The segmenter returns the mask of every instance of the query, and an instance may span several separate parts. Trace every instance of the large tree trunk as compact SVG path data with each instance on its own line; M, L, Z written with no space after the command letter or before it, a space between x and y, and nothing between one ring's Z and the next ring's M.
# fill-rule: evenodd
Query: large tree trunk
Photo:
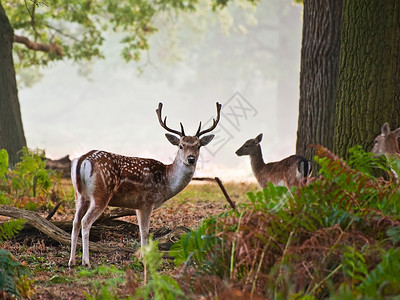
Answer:
M334 146L334 152L340 156L347 157L348 148L357 144L362 145L365 150L371 150L373 139L380 131L380 127L386 120L392 127L397 128L400 123L400 14L400 0L387 0L383 1L369 0L354 1L350 0L344 0L343 9L340 68L338 83L338 97L336 111Z
M18 161L18 153L26 143L23 129L16 82L16 78L15 73L12 54L13 40L13 30L2 6L0 2L0 148L4 148L8 151L11 166Z
M334 123L336 99L336 93L340 43L340 25L342 5L342 0L304 0L303 35L301 57L300 90L299 113L296 150L297 154L305 155L308 159L312 159L314 151L307 146L310 144L319 144L331 149L333 145Z

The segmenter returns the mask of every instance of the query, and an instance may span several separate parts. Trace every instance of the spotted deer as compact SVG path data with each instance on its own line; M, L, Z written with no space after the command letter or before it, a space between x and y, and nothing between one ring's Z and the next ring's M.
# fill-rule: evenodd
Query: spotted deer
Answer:
M252 170L259 184L262 188L266 188L268 181L275 185L285 186L289 188L292 186L299 186L306 183L307 179L311 176L312 168L312 163L302 156L298 155L292 155L280 161L265 164L263 158L260 143L264 134L259 134L256 138L247 140L235 153L239 156L249 155L251 163Z
M398 143L398 139L400 136L400 127L393 131L390 130L389 124L386 122L382 125L381 130L381 134L376 137L374 141L372 150L370 151L372 152L379 156L379 155L386 154L396 154L400 155L400 152Z
M82 245L83 251L82 264L90 267L89 254L89 234L92 225L105 209L107 205L135 209L139 226L142 246L148 243L150 219L152 211L185 188L191 180L195 171L196 165L199 155L200 147L209 144L214 137L213 133L202 137L201 136L215 129L220 119L221 104L217 103L217 115L209 129L201 130L201 121L195 136L186 136L182 122L180 131L169 128L166 122L167 116L162 121L162 102L156 111L161 127L172 134L165 134L170 143L178 147L178 151L172 164L166 165L154 159L124 156L102 151L93 150L72 161L71 175L76 199L76 210L71 237L71 250L69 262L70 267L75 265L75 257L78 235L82 226Z

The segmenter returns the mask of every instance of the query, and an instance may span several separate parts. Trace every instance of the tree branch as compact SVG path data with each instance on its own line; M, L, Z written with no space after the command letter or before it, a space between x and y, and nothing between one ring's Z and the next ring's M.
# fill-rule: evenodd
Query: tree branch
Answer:
M28 48L37 51L50 52L55 54L59 56L64 56L63 51L61 47L57 44L56 43L44 44L34 42L25 37L16 35L14 33L14 42L23 44Z

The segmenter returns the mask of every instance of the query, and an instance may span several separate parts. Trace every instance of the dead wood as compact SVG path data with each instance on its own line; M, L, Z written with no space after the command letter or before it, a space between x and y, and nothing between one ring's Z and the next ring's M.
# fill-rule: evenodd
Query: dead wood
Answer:
M218 177L213 178L209 177L195 177L191 179L195 181L209 181L214 182L215 180L223 193L226 199L230 205L234 210L237 210L236 207L235 203L232 201L229 195L226 190L221 181Z
M136 215L136 211L135 209L123 208L113 208L111 209L107 209L99 218L96 222L100 223L105 222L109 220L115 219L120 217L131 216Z
M154 235L159 243L159 249L162 250L166 251L170 249L172 245L176 243L181 237L183 235L189 232L190 228L183 226L179 226L167 232L159 232L160 230L154 232ZM156 237L159 236L158 238Z
M48 215L47 214L46 220L50 220L54 215L57 211L61 205L62 203L62 201L58 202L57 204Z
M229 195L226 190L221 181L218 177L215 177L215 179L223 193L226 199L230 205L234 210L236 210L236 206L234 202L231 199Z
M61 243L65 245L70 246L70 242L71 238L70 234L69 234L52 223L39 215L38 213L21 209L6 205L0 205L0 215L1 215L17 219L24 219L29 224L52 239ZM90 242L90 249L93 251L110 253L111 252L118 251L135 252L137 249L130 248L110 246L104 246L98 243ZM78 240L78 245L81 246L81 239ZM113 227L113 232L116 229Z

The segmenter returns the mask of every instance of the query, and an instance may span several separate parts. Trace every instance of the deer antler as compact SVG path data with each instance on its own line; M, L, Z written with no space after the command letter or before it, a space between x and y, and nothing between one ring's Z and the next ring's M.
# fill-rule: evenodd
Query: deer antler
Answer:
M181 137L185 136L184 128L183 127L182 123L180 123L181 128L181 132L172 129L167 126L166 121L167 117L166 115L163 122L162 120L161 113L163 104L160 102L157 110L156 111L160 125L165 129L170 132L178 135Z
M217 116L216 121L214 118L213 121L213 125L209 128L205 130L201 131L201 123L200 121L199 126L197 132L195 136L199 137L204 134L209 132L215 129L215 128L219 122L220 118L220 112L222 105L220 103L216 102L217 112Z

